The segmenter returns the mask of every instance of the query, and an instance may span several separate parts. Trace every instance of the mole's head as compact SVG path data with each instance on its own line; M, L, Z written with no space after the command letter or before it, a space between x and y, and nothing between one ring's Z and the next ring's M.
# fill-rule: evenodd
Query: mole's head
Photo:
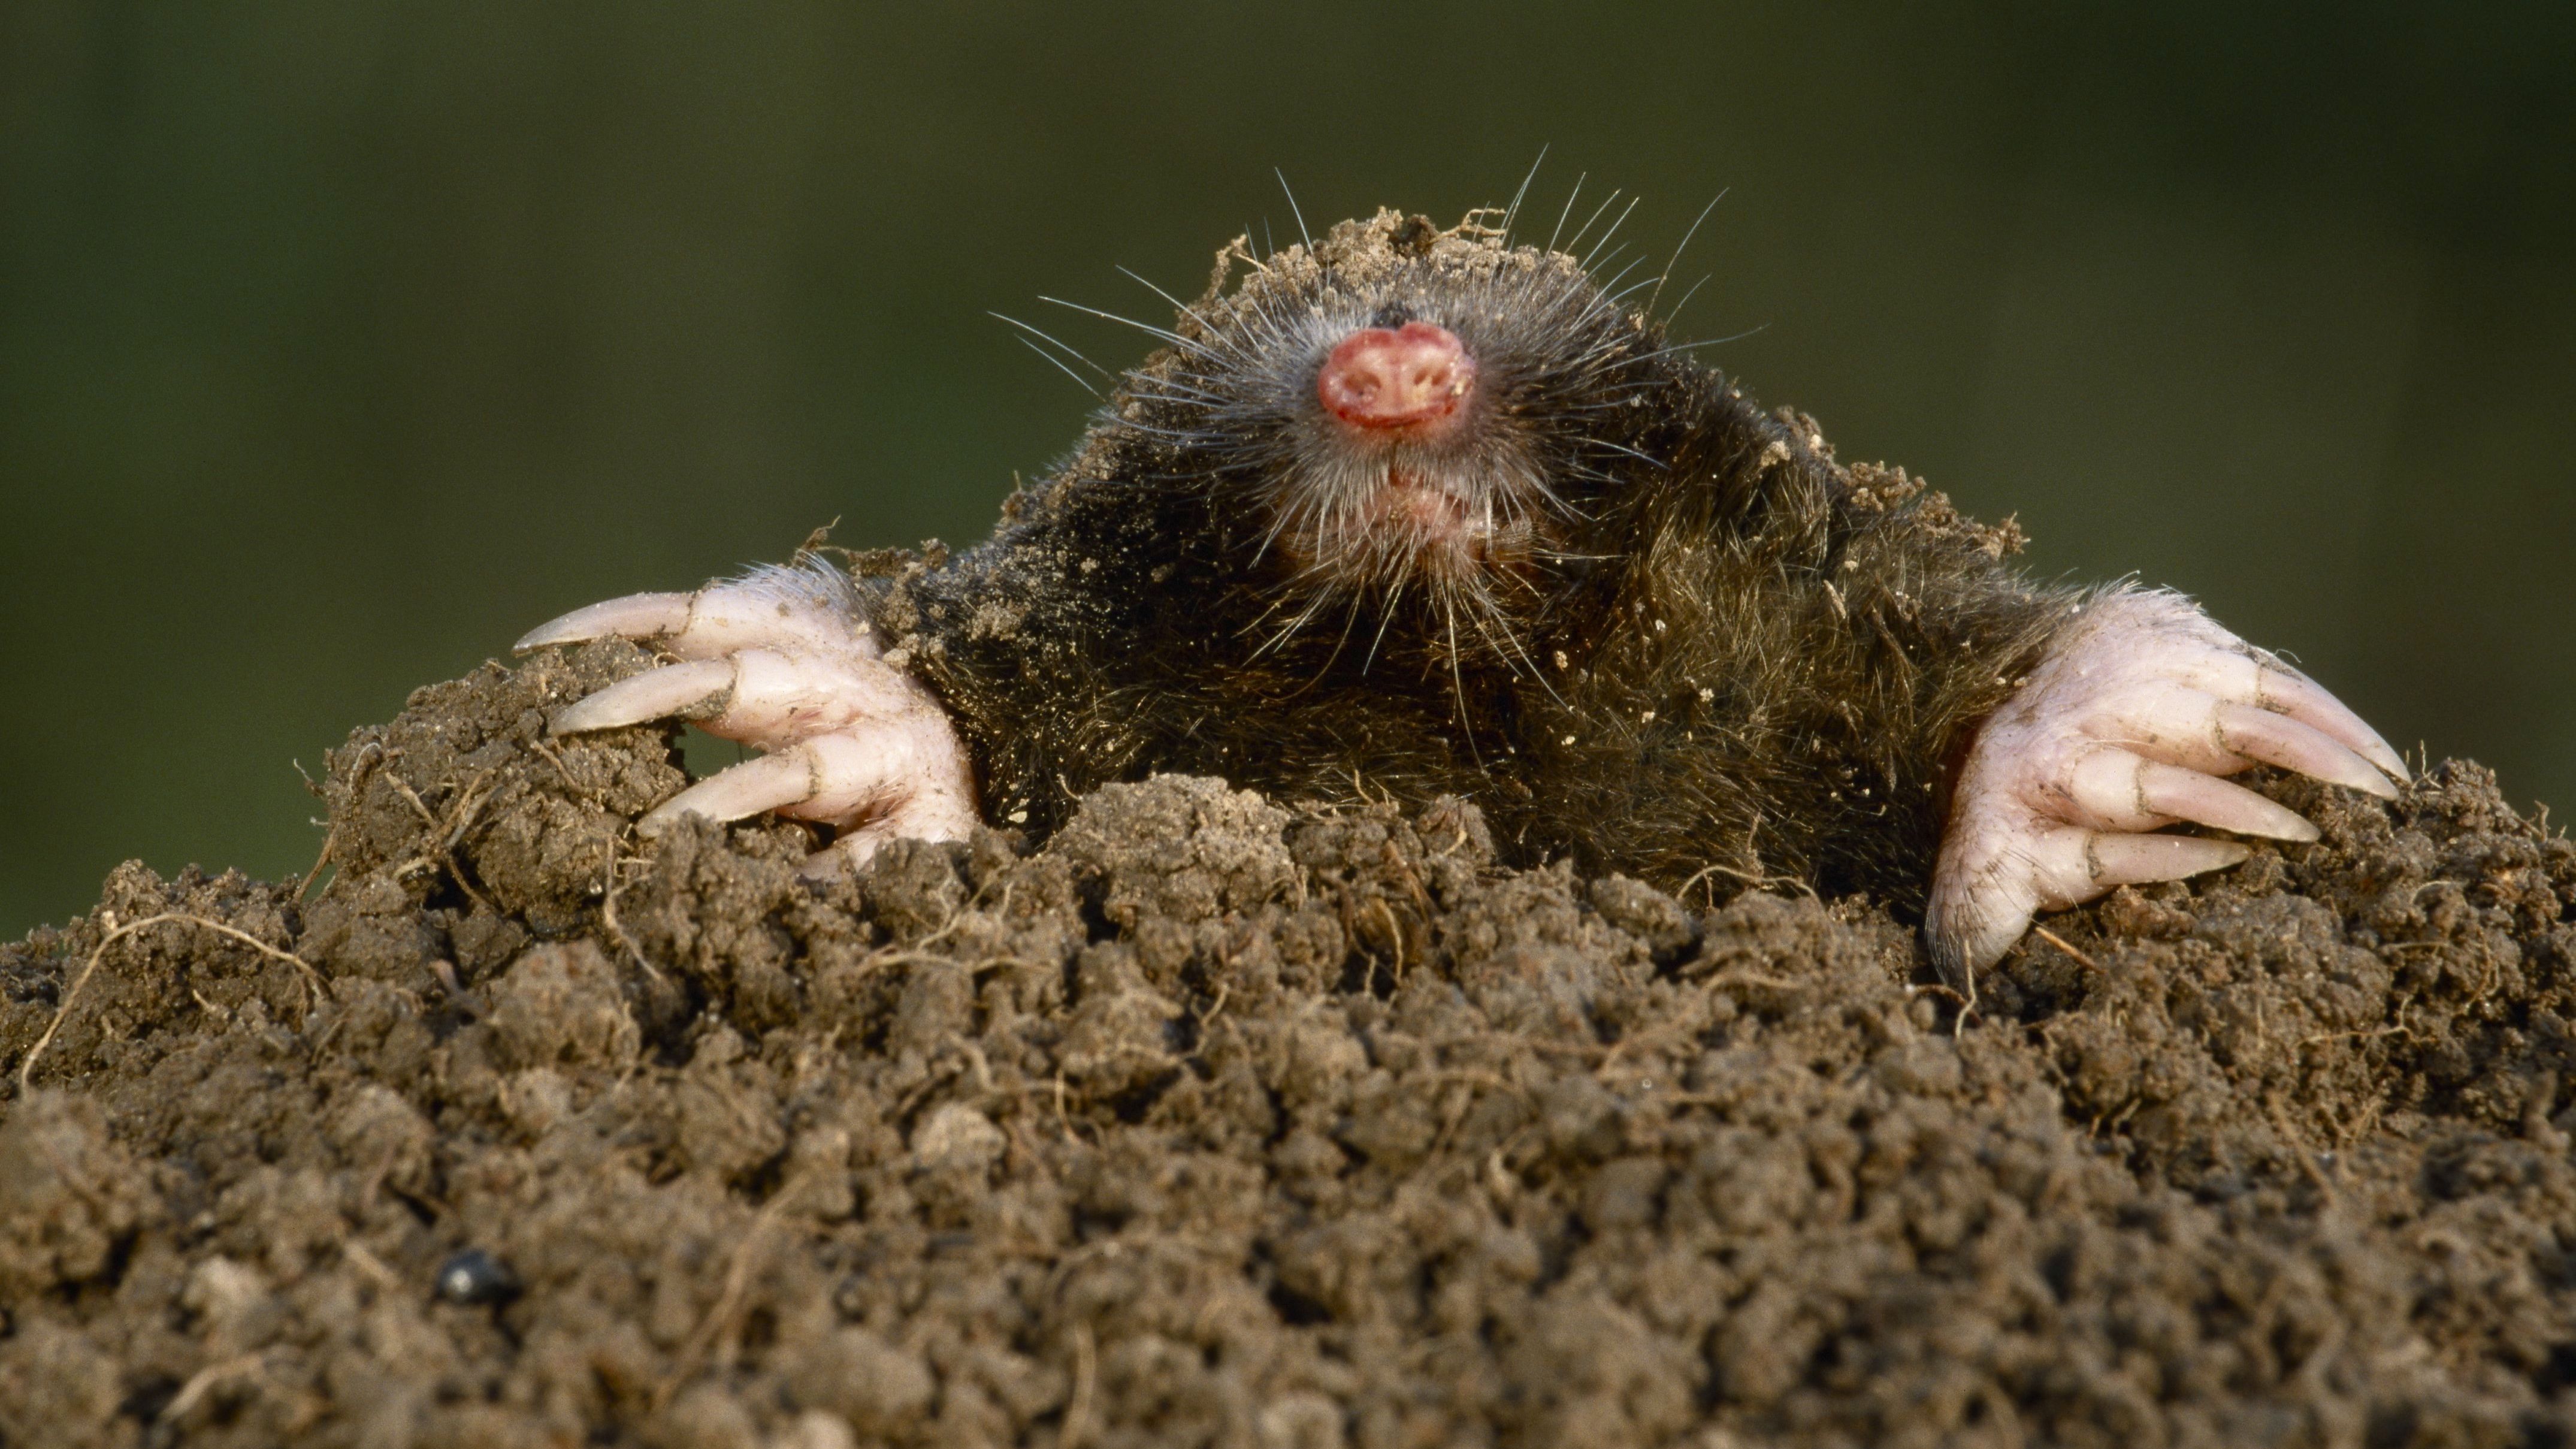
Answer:
M1645 395L1689 370L1662 350L1659 327L1623 309L1569 256L1507 244L1497 233L1471 225L1449 232L1384 211L1371 221L1344 223L1319 242L1257 258L1240 242L1226 253L1208 297L1182 311L1171 345L1129 376L1104 421L1104 434L1123 435L1131 476L1204 485L1243 529L1245 564L1281 568L1294 586L1326 597L1420 601L1489 637L1534 590L1518 586L1577 546L1577 534L1605 500L1656 466L1637 429L1670 414ZM1230 290L1224 283L1237 262L1249 269Z

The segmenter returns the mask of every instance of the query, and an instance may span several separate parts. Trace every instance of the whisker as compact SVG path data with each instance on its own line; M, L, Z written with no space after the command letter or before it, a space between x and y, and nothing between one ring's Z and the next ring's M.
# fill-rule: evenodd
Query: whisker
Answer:
M1684 294L1673 310L1665 317L1665 326L1671 327L1699 289L1712 277L1714 273L1707 273L1695 282Z
M1631 446L1600 438L1587 436L1579 440L1584 445L1599 447L1631 456L1645 462L1661 471L1668 470L1669 464Z
M1102 398L1102 394L1085 379L1064 362L1027 337L1019 337L1014 339L1063 373L1079 387L1096 399Z
M1656 292L1649 300L1644 310L1651 314L1661 292L1663 283L1705 219L1724 198L1730 188L1722 188L1702 210L1684 234L1667 263L1662 276L1658 278Z
M1606 281L1599 284L1604 294L1605 300L1615 307L1625 293L1611 291L1622 280L1646 259L1641 255L1630 261ZM1614 252L1609 260L1614 261L1627 250L1623 246L1618 252ZM1637 286L1645 285L1642 278Z
M1203 429L1173 428L1144 422L1131 418L1122 418L1121 426L1152 436L1183 444L1209 445L1218 442L1218 435Z
M1499 653L1506 655L1506 664L1516 657L1521 665L1513 670L1516 677L1526 670L1527 676L1535 680L1561 708L1565 702L1529 654L1517 633L1501 615L1499 605L1480 597L1485 618L1477 621L1478 630Z
M1557 251L1557 238L1575 203L1588 172L1579 174L1574 187L1570 190L1556 227L1551 233L1549 241L1545 250L1552 253Z
M1045 343L1050 344L1067 356L1089 368L1104 379L1114 379L1114 375L1074 348L1042 330L1013 317L996 312L986 313Z
M1459 727L1473 762L1480 773L1486 768L1475 740L1475 732L1464 689L1460 646L1458 640L1455 605L1451 599L1443 597L1442 609L1446 627L1450 668Z
M1302 213L1281 168L1274 166L1274 174L1282 188L1298 225L1301 236L1310 252L1313 248L1313 239L1302 217Z
M1368 655L1361 665L1361 673L1366 674L1373 665L1396 613L1403 593L1405 581L1400 574L1381 606L1380 624L1371 644Z
M1345 612L1345 620L1342 631L1334 646L1309 682L1309 686L1320 682L1345 650L1358 617L1362 601L1358 593L1354 591L1349 594L1349 607ZM1331 597L1327 594L1320 597Z
M1177 402L1191 402L1211 405L1230 401L1229 397L1200 388L1174 377L1157 377L1134 369L1122 375L1122 380L1136 395Z
M1629 358L1616 365L1624 367L1672 354L1739 341L1767 330L1768 322L1728 336L1686 343L1674 344Z
M1184 337L1177 333L1113 313L1052 297L1041 296L1039 300L1131 327L1180 347L1213 362L1222 362L1221 355L1200 343Z
M1287 606L1290 601L1285 595L1273 597L1268 606L1250 620L1238 627L1236 631L1237 637L1247 637Z
M1120 265L1115 269L1137 282L1174 307L1176 313L1194 320L1200 320L1196 309L1182 303L1166 291L1126 266Z
M1624 193L1624 189L1614 189L1587 218L1585 224L1565 243L1568 254L1575 247L1581 244L1584 237L1610 206L1614 205Z
M1284 509L1276 509L1270 527L1266 530L1252 562L1257 564L1265 557L1277 539L1281 537L1290 519L1288 511Z
M1250 657L1258 659L1281 648L1302 631L1332 598L1330 592L1318 591L1313 595L1306 608L1285 624Z
M1593 252L1598 252L1602 247L1607 245L1634 210L1643 197L1632 197L1627 205L1594 245ZM1591 253L1587 253L1584 262L1585 269L1589 271Z
M1588 524L1594 521L1594 515L1586 509L1563 497L1553 490L1542 485L1540 491L1543 498L1556 512L1575 522ZM1600 481L1610 482L1615 481L1604 478Z
M1547 155L1548 145L1544 142L1537 157L1507 206L1501 228L1503 245L1508 249L1512 228L1518 212L1528 191Z

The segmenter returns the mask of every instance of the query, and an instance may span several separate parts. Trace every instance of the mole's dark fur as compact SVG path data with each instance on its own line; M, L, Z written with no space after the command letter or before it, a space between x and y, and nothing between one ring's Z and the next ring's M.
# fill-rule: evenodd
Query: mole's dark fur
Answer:
M1127 377L1069 461L1010 500L997 535L965 553L925 557L871 587L873 618L947 705L970 745L987 818L1050 832L1086 789L1159 771L1203 773L1299 799L1460 794L1479 802L1508 858L1525 863L1558 854L1674 887L1712 864L1736 879L1785 876L1920 907L1945 817L1949 781L1975 724L1997 707L2080 596L2034 586L2002 562L2015 536L1967 522L1900 472L1839 465L1803 416L1767 413L1556 254L1384 213L1260 260L1234 247L1164 349ZM1470 557L1420 564L1377 555L1365 519L1317 494L1314 385L1334 330L1415 319L1449 328L1477 358L1483 407L1445 464L1509 483L1463 502L1493 523Z

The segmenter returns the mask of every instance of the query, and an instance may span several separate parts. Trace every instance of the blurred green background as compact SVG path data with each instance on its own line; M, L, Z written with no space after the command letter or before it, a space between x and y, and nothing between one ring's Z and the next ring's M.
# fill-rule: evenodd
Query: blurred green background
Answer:
M321 838L293 762L319 772L322 750L566 607L778 557L835 515L848 544L980 537L1014 472L1041 469L1074 438L1090 401L984 313L1024 315L1115 365L1139 356L1136 339L1039 305L1040 292L1150 316L1157 305L1115 266L1194 292L1215 246L1246 225L1291 229L1274 164L1316 222L1392 203L1444 219L1509 193L1545 143L1536 207L1552 212L1578 173L1648 198L1624 233L1659 256L1724 187L1682 270L1712 274L1682 324L1702 337L1762 329L1711 354L1764 398L1816 413L1848 458L1901 461L1983 516L2021 515L2038 570L2172 583L2250 637L2289 649L2402 745L2487 760L2517 800L2576 801L2576 6L1671 4L1622 10L1437 4L1295 7L465 3L157 5L15 0L0 9L0 595L11 706L0 729L0 936L81 910L118 859L302 873Z

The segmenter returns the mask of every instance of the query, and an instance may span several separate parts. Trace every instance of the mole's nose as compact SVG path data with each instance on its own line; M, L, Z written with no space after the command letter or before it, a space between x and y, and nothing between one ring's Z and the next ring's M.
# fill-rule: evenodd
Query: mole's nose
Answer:
M1356 330L1338 344L1324 362L1317 384L1319 400L1329 413L1355 427L1375 430L1418 429L1442 422L1458 410L1473 384L1477 368L1454 333L1434 324L1415 320L1395 329L1372 327Z

